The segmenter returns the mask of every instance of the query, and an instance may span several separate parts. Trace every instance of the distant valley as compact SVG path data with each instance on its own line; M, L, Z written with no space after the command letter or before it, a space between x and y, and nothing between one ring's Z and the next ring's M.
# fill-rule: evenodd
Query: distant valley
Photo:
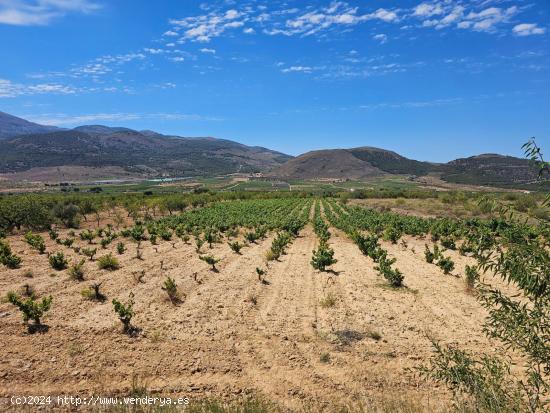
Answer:
M261 174L265 179L302 180L334 179L341 180L365 180L384 175L406 175L412 179L424 176L433 176L450 183L511 188L536 188L537 170L524 159L494 154L485 154L452 161L444 164L418 161L406 158L393 151L370 147L313 151L294 157L262 147L252 147L228 140L209 137L191 137L169 136L150 131L138 131L126 128L97 125L85 125L70 130L36 124L0 111L0 174L4 180L17 177L33 181L46 181L127 178L145 179L163 177L208 176L239 173L244 174Z

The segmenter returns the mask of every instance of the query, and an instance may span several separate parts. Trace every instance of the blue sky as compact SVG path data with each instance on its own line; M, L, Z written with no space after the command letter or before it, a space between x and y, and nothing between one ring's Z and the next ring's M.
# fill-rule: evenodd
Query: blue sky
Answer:
M521 156L520 145L532 135L544 146L550 149L550 10L547 0L334 1L250 0L246 1L44 0L0 0L0 110L41 123L70 127L85 124L102 124L152 130L184 136L214 136L267 147L295 155L312 149L363 146L382 146L418 160L443 161L490 151Z

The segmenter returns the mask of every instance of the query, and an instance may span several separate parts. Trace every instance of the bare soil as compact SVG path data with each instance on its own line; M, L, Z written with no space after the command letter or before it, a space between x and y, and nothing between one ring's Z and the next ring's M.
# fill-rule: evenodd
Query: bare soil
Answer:
M197 257L194 245L161 241L158 246L143 242L143 261L135 258L136 244L125 240L127 250L121 257L115 252L116 239L105 251L98 244L98 258L110 251L121 260L121 269L111 272L99 269L96 262L86 261L84 282L71 280L66 271L57 272L49 266L47 256L31 250L19 234L8 238L14 252L23 258L23 266L15 271L0 267L0 296L31 284L39 297L53 295L53 306L43 321L49 328L49 332L29 334L17 309L5 301L0 304L0 397L16 394L38 395L42 394L109 395L127 393L136 377L147 384L150 391L168 395L179 395L197 399L208 397L231 399L247 394L260 394L293 412L308 404L319 410L334 411L334 406L388 398L420 403L428 411L445 411L449 405L449 394L443 389L420 380L413 369L427 360L432 352L429 337L476 351L499 351L482 333L482 323L486 314L473 296L466 291L463 277L443 275L439 268L424 261L424 240L407 237L408 246L383 244L397 260L396 266L405 274L406 289L392 290L375 271L373 262L362 254L350 240L334 229L330 242L338 262L330 273L315 272L310 264L311 254L317 243L316 236L308 225L279 261L270 263L264 283L258 282L255 267L267 268L264 257L274 235L242 249L242 255L233 254L226 242L202 249L220 259L217 273ZM135 296L135 316L132 323L142 331L136 338L124 335L111 303L113 297L126 302L131 291ZM161 287L167 275L175 279L182 298L181 304L172 305ZM93 282L102 282L101 290L108 297L104 303L89 301L79 293ZM73 262L82 258L70 249L57 245L44 234L50 252L63 251ZM456 264L456 275L464 275L464 265L474 263L471 259L449 251ZM145 270L144 284L137 282L133 273ZM86 247L86 242L76 239L75 244ZM30 270L33 278L23 275Z

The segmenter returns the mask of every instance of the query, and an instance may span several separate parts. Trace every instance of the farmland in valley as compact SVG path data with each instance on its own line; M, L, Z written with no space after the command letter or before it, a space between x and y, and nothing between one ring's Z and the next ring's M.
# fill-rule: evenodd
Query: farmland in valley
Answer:
M36 221L21 223L8 214L9 202L4 199L2 211L6 232L2 238L0 292L6 298L0 306L3 368L0 385L5 394L130 394L140 385L157 394L185 396L197 400L212 398L229 402L242 399L267 400L282 409L300 410L309 406L330 412L345 405L351 409L384 408L445 411L450 406L452 394L421 373L435 353L433 344L452 345L475 354L502 355L505 347L483 334L484 323L488 313L476 295L476 285L489 285L510 294L516 290L491 272L484 261L511 237L530 250L547 241L548 233L537 227L513 224L499 218L485 219L419 218L352 205L333 198L275 195L225 200L209 195L162 198L163 207L127 196L89 205L90 198L75 198L75 204L57 204L53 198L21 197L19 207L33 209ZM24 325L16 306L22 307L32 302L35 310ZM66 221L64 226L59 220L47 231L50 208ZM71 214L70 205L89 214ZM523 374L520 362L514 373Z

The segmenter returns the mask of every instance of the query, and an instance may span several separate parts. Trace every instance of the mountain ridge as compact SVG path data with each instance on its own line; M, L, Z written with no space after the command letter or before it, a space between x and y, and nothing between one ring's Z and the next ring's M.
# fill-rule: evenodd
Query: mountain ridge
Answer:
M0 173L7 174L43 168L79 167L97 170L118 168L125 174L143 177L212 175L219 174L263 172L268 178L305 180L324 179L343 179L362 180L384 175L405 175L413 178L428 175L436 175L445 181L453 183L507 187L524 187L535 183L539 172L527 160L505 155L486 153L452 160L446 163L419 161L405 157L394 151L365 145L347 149L324 149L312 151L294 157L259 146L248 146L231 140L208 137L186 137L162 134L151 130L138 131L123 127L113 127L101 125L82 125L70 130L36 124L0 111Z
M62 130L54 126L41 125L9 114L4 112L0 111L0 139L2 139L24 134L53 132L51 131Z

